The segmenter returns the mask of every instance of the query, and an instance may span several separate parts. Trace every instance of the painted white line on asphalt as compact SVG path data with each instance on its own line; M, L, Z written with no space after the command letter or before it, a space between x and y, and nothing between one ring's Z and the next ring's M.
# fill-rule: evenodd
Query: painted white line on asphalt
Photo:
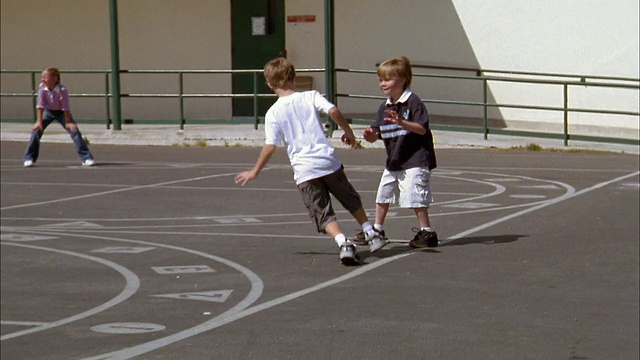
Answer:
M603 182L576 192L575 191L571 191L562 196L544 202L538 205L503 217L486 223L450 237L440 243L445 244L449 242L463 237L495 225L546 207L574 197L603 187L611 184L631 177L638 176L640 172L635 172L607 181Z
M2 241L0 245L13 246L39 250L59 253L77 257L92 261L108 266L121 274L125 278L126 283L121 293L117 296L101 305L70 317L51 322L45 323L29 329L3 335L0 338L1 341L40 331L67 324L93 315L108 309L124 301L136 293L140 285L140 281L136 274L124 267L116 263L107 260L92 256L74 252L38 246L14 243Z
M171 181L145 185L136 186L125 188L112 190L77 196L46 201L24 204L9 206L0 208L0 210L6 210L50 204L69 201L117 193L137 190L173 184L208 179L227 176L233 176L237 173L226 173L222 174L218 174L185 179Z
M4 321L0 321L0 325L4 325L31 326L44 326L48 324L49 323L43 322L23 321L6 321L2 320Z
M63 219L51 218L28 218L29 220L50 221L90 221L113 222L152 221L164 221L191 220L195 219L200 220L211 220L228 218L249 217L257 218L272 217L280 217L303 216L308 217L308 213L273 214L243 215L223 215L209 216L158 218L122 218L118 219L94 218L67 218ZM495 188L493 192L478 194L466 194L471 196L470 197L435 203L431 206L439 206L470 201L495 196L505 192L506 188L502 185L480 180L442 175L438 178L443 178L484 184ZM559 184L563 187L567 185L552 181L521 176L481 172L465 171L469 173L480 175L502 176L512 178L519 178L539 182L547 182ZM105 194L130 190L140 188L135 187L115 190L96 194ZM158 183L160 184L147 185L143 187L163 187L165 183ZM3 219L19 220L23 218L3 216ZM260 188L255 190L266 191L270 191L274 189L270 189ZM184 180L177 180L178 182L195 180L193 179L186 179ZM66 201L63 199L59 200L53 200L51 202ZM225 176L230 174L221 174L213 176ZM254 190L249 188L243 188L241 190ZM347 211L336 211L336 213L344 213ZM145 228L140 226L135 226L132 228ZM441 216L443 215L435 214L431 216ZM19 207L27 205L15 205ZM494 210L505 208L495 208ZM239 190L241 189L236 187L235 189ZM525 206L534 204L525 204ZM127 227L118 227L122 229ZM8 207L1 210L10 208Z
M80 221L118 222L145 221L166 221L189 220L213 220L232 219L240 217L262 218L303 216L307 219L308 213L291 213L281 214L240 215L225 215L190 217L162 218L108 219L57 219L61 221L75 220ZM110 226L94 232L103 233L138 233L134 231L121 231L128 229L158 229L166 227L177 228L187 228L237 226L237 224L220 224L156 225ZM473 195L467 198L440 202L434 205L446 207L452 204L469 202L470 201L498 195L507 191L504 186L480 180L447 176L440 176L449 179L473 182L487 185L495 188L493 192ZM532 206L545 201L505 206L496 206L487 208L475 206L466 211L458 211L445 213L429 214L432 217L467 214L481 212L502 210ZM258 225L263 226L269 226L299 224L307 224L308 220L303 221L269 222L243 223L244 226ZM553 181L522 176L515 176L525 180L551 183L551 186L567 189L571 188L568 184ZM479 175L501 176L501 174L478 172L467 172ZM29 220L52 221L56 219L51 218L28 218ZM403 216L393 216L394 219L414 218L414 214ZM218 235L218 233L194 233L190 234L201 234ZM19 220L23 218L2 217L6 219ZM40 227L56 227L56 223L51 225L43 225ZM64 230L76 232L80 230L68 228ZM260 236L255 234L240 234L244 236ZM219 235L228 235L233 236L233 234L222 233ZM346 211L336 211L336 213L346 213ZM503 175L513 178L515 175ZM176 234L188 234L183 231ZM86 233L88 229L81 229Z

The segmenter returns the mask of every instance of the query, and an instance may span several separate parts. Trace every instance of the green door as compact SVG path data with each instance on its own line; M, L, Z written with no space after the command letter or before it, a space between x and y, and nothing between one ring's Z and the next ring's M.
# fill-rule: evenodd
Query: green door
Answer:
M231 0L232 28L232 69L236 70L247 69L263 69L265 63L274 58L286 55L285 42L284 0ZM250 74L232 74L232 89L234 94L254 94L254 76ZM254 115L254 105L253 98L233 98L233 117L245 117ZM275 102L275 98L260 98L258 104L258 115L263 117L268 108ZM266 84L261 71L257 77L258 93L273 93Z

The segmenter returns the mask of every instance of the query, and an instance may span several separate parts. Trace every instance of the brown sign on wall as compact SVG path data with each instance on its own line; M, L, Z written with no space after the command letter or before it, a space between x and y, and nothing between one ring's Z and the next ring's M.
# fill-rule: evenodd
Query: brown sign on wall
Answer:
M287 17L287 22L290 23L311 22L315 22L316 20L316 16L314 15L290 15L288 16Z

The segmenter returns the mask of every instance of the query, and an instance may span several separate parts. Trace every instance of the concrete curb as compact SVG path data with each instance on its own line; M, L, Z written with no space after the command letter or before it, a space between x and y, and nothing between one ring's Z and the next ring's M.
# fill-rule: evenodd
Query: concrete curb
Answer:
M225 147L242 146L261 147L264 143L264 131L262 125L256 131L253 125L190 125L181 130L175 125L125 125L121 131L106 129L105 125L91 124L79 124L84 137L89 140L89 144L169 146L221 146ZM486 141L481 134L475 134L458 132L434 131L436 149L462 148L467 149L484 149L488 148L507 149L518 147L526 147L533 143L545 149L603 151L636 154L640 154L640 146L618 144L571 141L568 147L560 140L552 139L491 135ZM1 141L10 141L27 142L29 138L31 125L22 123L1 123ZM65 130L53 123L46 131L42 142L71 142ZM332 135L331 143L338 148L346 147L339 141L343 131L338 130ZM361 139L362 148L384 148L381 141L371 144ZM361 135L364 126L354 125L354 130L357 136Z

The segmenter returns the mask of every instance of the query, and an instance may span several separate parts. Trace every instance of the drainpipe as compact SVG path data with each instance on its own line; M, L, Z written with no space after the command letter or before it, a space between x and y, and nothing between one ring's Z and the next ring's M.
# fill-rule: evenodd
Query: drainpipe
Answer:
M112 70L111 72L112 78L112 90L113 120L114 130L122 130L121 124L120 79L119 46L119 43L117 11L117 0L110 0L110 17L111 39Z
M325 0L325 80L326 98L332 103L337 105L335 90L335 84L336 80L335 75L335 62L334 39L334 0ZM336 126L333 121L328 121L328 135L331 136Z

